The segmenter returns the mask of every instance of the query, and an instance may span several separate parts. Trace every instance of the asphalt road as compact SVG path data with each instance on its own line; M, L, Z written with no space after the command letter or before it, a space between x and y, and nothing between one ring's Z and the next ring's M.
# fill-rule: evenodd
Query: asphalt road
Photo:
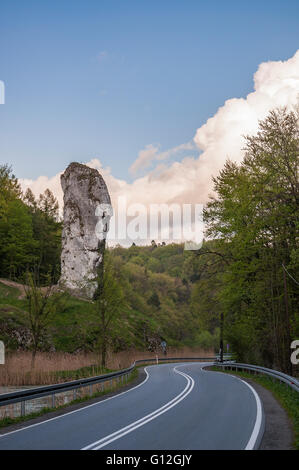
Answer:
M147 449L151 450L240 449L250 449L258 447L262 435L263 425L263 414L258 394L246 383L231 375L202 370L203 363L173 363L146 367L147 378L140 385L117 395L69 413L0 436L0 450L5 449L75 449L136 450Z

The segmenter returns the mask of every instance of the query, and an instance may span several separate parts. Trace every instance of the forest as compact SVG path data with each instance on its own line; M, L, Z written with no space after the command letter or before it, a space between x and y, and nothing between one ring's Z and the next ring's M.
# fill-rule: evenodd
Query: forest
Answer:
M299 336L298 293L299 276L298 225L298 165L299 143L298 112L276 108L260 123L257 135L245 137L244 160L239 164L228 160L219 174L213 176L214 194L204 208L206 231L202 249L195 251L184 251L184 244L159 244L154 241L148 246L115 247L106 249L111 267L110 278L122 292L122 308L109 324L109 345L116 350L124 350L132 347L154 349L163 338L170 345L219 349L220 318L223 313L224 341L238 361L259 364L292 373L290 343ZM57 283L59 279L62 223L59 217L58 201L48 189L36 199L30 189L24 194L9 165L3 163L0 167L0 278L23 284L29 272L39 287ZM74 352L79 349L90 351L97 347L101 328L97 315L88 302L72 297L66 293L50 314L39 346L40 350L51 350ZM32 349L30 334L17 335L16 331L25 331L28 326L28 297L19 298L14 289L0 282L0 338L12 349Z

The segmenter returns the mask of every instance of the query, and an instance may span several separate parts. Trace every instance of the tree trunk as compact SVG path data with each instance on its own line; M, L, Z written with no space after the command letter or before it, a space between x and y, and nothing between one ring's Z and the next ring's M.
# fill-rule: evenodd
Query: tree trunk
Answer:
M31 370L33 371L35 367L35 363L36 355L37 351L35 347L32 352L31 363Z
M102 368L106 368L106 352L107 354L106 345L106 338L104 337L103 339L101 353L101 364Z

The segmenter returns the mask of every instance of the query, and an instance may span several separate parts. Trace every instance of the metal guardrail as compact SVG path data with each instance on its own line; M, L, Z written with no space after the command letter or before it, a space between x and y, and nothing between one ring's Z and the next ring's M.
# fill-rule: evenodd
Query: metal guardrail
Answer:
M163 357L144 359L143 359L135 361L135 365L136 364L147 362L158 362L164 362L183 361L216 361L214 360L218 357L217 356L209 357L171 357L163 356Z
M23 417L26 413L25 406L26 402L40 398L47 397L51 397L51 407L55 408L56 404L56 395L66 392L73 391L72 401L77 399L77 390L89 387L88 395L92 397L94 393L93 386L97 384L102 384L101 390L104 391L104 383L110 382L111 386L116 379L119 382L126 383L130 375L136 366L143 363L149 363L183 361L205 361L212 362L216 365L225 368L247 370L268 375L279 381L284 382L295 390L299 392L299 381L295 378L278 371L248 364L240 364L229 360L229 355L225 356L226 363L215 362L220 356L206 357L157 357L142 359L136 361L128 368L118 371L98 376L90 377L77 380L50 385L37 387L8 393L0 394L0 410L7 405L21 403L20 414Z
M128 368L119 371L97 376L56 384L27 389L3 394L0 394L0 406L4 406L6 405L20 402L24 404L26 401L51 395L55 404L55 394L65 392L87 386L91 387L96 384L103 382L111 381L117 378L127 378L129 374L134 370L135 363ZM92 395L92 388L90 388L90 395ZM74 395L74 399L76 399L75 394Z
M263 374L281 382L283 382L298 392L299 392L299 380L282 372L267 368L260 366L253 365L249 364L235 363L232 362L224 364L217 362L213 364L218 366L216 367L221 367L227 369L234 370L238 370L237 369L246 371L246 370L254 372L256 374Z
M23 390L0 394L0 408L12 404L21 403L20 415L23 416L26 414L25 405L27 401L33 400L44 397L51 397L51 406L55 409L55 395L73 390L73 401L77 398L77 390L83 387L89 387L89 395L93 396L93 385L110 381L112 387L112 381L116 379L125 383L137 364L146 363L157 363L157 356L152 358L137 360L128 368L118 371L98 376L90 377L62 383L37 387ZM167 356L162 358L158 358L158 362L177 361L200 360L215 361L216 357L200 358L168 358Z

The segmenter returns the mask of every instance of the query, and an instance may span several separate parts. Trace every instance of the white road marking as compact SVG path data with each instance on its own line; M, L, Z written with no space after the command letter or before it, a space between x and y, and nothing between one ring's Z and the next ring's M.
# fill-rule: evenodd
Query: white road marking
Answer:
M257 412L255 424L250 438L245 449L246 450L253 450L255 447L256 442L261 428L262 422L262 407L259 395L257 393L253 387L248 383L246 381L240 380L244 383L249 387L254 395L256 402L257 408Z
M250 438L244 450L253 450L255 447L256 442L258 438L262 424L262 416L263 418L262 406L261 401L259 396L253 387L248 383L237 376L233 375L234 374L229 374L222 372L217 371L217 373L219 373L227 376L228 375L231 377L236 379L242 382L249 387L252 392L254 396L256 401L257 411L255 424ZM207 373L211 371L206 371L202 370Z
M158 409L153 412L115 432L83 448L82 450L97 450L120 438L142 426L168 411L188 396L191 392L194 386L194 382L193 378L186 374L174 368L173 370L187 379L187 384L184 390L178 395L173 399Z
M145 374L146 372L146 376L145 380L136 386L128 390L115 395L95 403L90 404L76 410L71 411L55 417L24 427L4 434L0 434L0 439L5 436L25 430L39 425L45 424L49 422L66 416L74 413L86 410L88 408L99 405L112 399L114 399L120 396L130 392L144 385L147 381L149 377L149 375L147 371L147 368L144 368ZM53 412L55 412L55 408L53 408Z
M128 433L154 419L170 409L186 397L192 390L194 386L194 379L181 371L176 370L176 372L182 375L187 379L188 383L183 392L162 407L150 414L126 427L121 429L117 432L110 435L82 449L82 450L95 446L94 450L101 448ZM0 435L0 438L37 426L41 425L77 412L83 411L88 408L99 405L105 402L118 397L140 387L146 383L149 378L147 368L145 368L146 376L145 380L138 385L128 390L103 400L63 414L13 431ZM248 386L251 390L255 398L257 407L257 412L255 424L250 438L246 446L245 450L250 450L254 449L260 430L262 423L262 415L263 415L261 402L259 396L252 386L238 377L233 375L229 376L239 380ZM202 368L208 365L207 363L203 363L201 367L202 372L208 372ZM106 441L101 445L97 446L98 442L100 444L103 440L111 438L111 440ZM184 363L176 367L181 367L190 363ZM189 387L191 379L192 383L191 387ZM111 437L117 434L115 438ZM173 404L173 400L177 400ZM122 436L118 434L122 432Z

